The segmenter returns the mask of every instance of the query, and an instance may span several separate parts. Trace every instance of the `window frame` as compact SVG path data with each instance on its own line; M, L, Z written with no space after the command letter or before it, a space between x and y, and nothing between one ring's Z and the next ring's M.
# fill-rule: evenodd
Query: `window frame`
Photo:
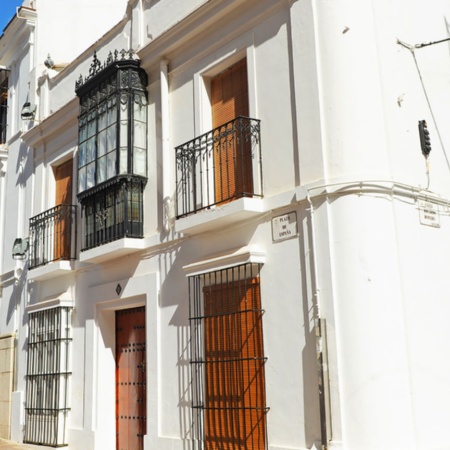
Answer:
M105 64L101 65L95 53L89 76L83 81L82 76L76 85L76 93L80 100L77 174L78 172L77 189L78 195L88 192L121 175L132 175L147 178L147 155L148 107L147 90L148 78L145 70L140 68L140 61L132 58L133 54L130 50L128 59L125 58L126 52L122 52L122 59L118 59L120 53L110 54ZM91 178L87 177L90 169L92 174ZM106 117L105 122L102 121L103 113ZM103 158L107 162L101 165Z
M134 51L110 52L105 63L101 64L95 53L87 78L80 77L76 84L76 93L80 100L77 196L84 214L84 244L80 251L87 250L121 238L143 238L143 199L144 189L147 182L148 136L148 109L147 90L148 78L146 72L140 66L140 61L133 58ZM92 174L88 182L88 171Z
M267 410L265 396L265 380L264 367L266 358L264 354L262 317L265 311L261 308L260 283L260 263L247 262L242 264L213 271L197 273L188 276L189 290L189 315L191 344L190 353L191 367L193 448L200 450L209 450L226 447L232 449L237 449L247 445L247 439L251 440L251 448L263 450L267 448ZM215 315L212 311L214 302L246 302L252 300L253 308L227 311L228 306L218 306ZM251 324L251 332L259 335L259 341L249 351L248 343L250 334L242 335ZM208 328L212 333L214 343L208 343ZM226 336L222 331L233 328L233 335ZM221 420L234 425L220 427ZM217 388L210 384L212 378L221 387ZM249 425L245 426L246 420L256 420ZM212 330L216 323L221 332ZM252 430L251 436L247 437L248 429ZM228 389L233 395L225 395ZM240 371L232 370L239 365ZM216 359L211 357L216 350ZM228 373L230 379L224 380ZM248 289L252 292L248 298ZM216 295L220 290L222 294ZM241 373L240 377L235 373Z
M68 386L71 373L70 364L72 335L71 328L72 307L64 306L59 306L29 313L29 333L27 347L27 359L24 442L26 443L56 447L68 445L67 424L70 409L69 405Z

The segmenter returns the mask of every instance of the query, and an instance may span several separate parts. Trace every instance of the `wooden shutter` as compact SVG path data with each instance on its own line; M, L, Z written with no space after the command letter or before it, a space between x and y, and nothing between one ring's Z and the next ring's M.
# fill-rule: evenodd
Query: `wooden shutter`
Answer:
M143 450L143 437L146 433L146 344L145 321L145 307L116 311L116 427L117 437L116 446L117 450Z
M264 450L266 425L264 361L262 327L262 319L259 278L249 280L241 280L229 283L210 286L204 289L205 345L205 450L229 449Z
M211 84L212 110L213 128L221 127L215 132L216 143L214 149L215 202L220 204L252 193L253 188L251 150L250 139L242 134L239 130L235 130L237 123L226 124L240 116L249 117L247 70L246 59L243 59L212 79Z
M70 160L60 165L55 168L56 195L55 205L68 205L72 204L72 175L73 161L71 158Z
M70 259L71 233L71 215L68 209L64 207L60 209L60 217L55 217L54 234L54 260L63 259ZM73 160L72 159L56 167L54 171L56 188L56 197L55 202L56 206L65 205L71 205L72 201L72 178Z

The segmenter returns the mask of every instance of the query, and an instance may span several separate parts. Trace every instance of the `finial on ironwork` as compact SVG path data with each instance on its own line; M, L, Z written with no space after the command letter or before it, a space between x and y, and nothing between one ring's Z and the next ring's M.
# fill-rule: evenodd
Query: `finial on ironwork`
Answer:
M76 90L83 84L93 77L102 70L119 59L119 55L121 56L121 60L125 60L128 55L128 59L132 60L135 53L133 49L127 50L123 49L119 52L117 49L113 52L109 52L106 60L103 65L97 57L96 51L94 51L93 60L89 69L89 73L83 80L83 76L81 74L79 78L75 83Z

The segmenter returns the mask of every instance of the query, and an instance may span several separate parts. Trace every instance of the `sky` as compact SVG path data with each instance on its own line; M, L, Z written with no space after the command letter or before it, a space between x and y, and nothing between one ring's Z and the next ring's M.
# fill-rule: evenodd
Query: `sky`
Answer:
M24 0L0 0L0 36L8 23L12 18L16 11L16 7L21 6Z

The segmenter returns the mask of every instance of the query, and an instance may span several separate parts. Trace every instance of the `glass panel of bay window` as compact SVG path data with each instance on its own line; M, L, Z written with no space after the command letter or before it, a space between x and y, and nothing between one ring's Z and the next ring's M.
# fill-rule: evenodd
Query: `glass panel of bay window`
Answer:
M97 170L97 183L100 183L106 180L107 178L106 156L102 156L102 157L98 159Z
M98 156L101 156L105 154L106 150L106 145L107 145L106 141L106 137L107 133L105 129L98 134Z
M95 162L93 162L87 165L87 171L86 188L89 188L94 186L95 184Z
M83 126L81 126L79 132L79 142L83 142L86 138L86 133L87 129L85 125Z
M92 118L90 117L91 120L88 122L87 131L87 137L91 137L95 135L96 128L94 118L92 117ZM89 115L92 116L93 116L94 115Z
M107 151L109 151L116 148L116 127L114 126L110 126L107 130Z
M135 120L134 123L134 146L142 148L146 148L146 125L144 122L140 122Z
M126 147L121 147L120 150L120 165L119 172L122 173L127 173L128 171L128 148Z
M130 219L135 222L137 222L141 220L140 215L140 206L141 202L140 193L139 189L135 186L133 186L128 192L130 212Z
M116 153L117 152L113 151L107 154L107 180L115 175L116 175Z
M108 122L107 120L108 125L111 125L116 122L117 118L116 104L116 100L115 98L108 100Z
M98 128L99 130L103 130L107 125L107 119L106 106L104 105L99 109L98 124Z
M78 176L78 191L80 192L85 190L86 188L86 167L83 167L79 169Z
M136 148L136 146L133 150L133 165L134 165L133 169L133 173L139 175L145 176L146 174L146 153L145 149L141 148Z
M86 143L86 162L90 162L95 160L96 155L95 154L95 138L93 137L87 140Z
M82 167L85 165L86 161L86 143L84 142L82 143L81 143L79 147L78 160L78 167Z
M137 120L142 122L146 122L146 103L147 105L146 99L144 95L136 94L135 93L133 109L133 114L134 120Z
M128 121L125 120L120 122L120 146L122 147L126 147L128 144Z

